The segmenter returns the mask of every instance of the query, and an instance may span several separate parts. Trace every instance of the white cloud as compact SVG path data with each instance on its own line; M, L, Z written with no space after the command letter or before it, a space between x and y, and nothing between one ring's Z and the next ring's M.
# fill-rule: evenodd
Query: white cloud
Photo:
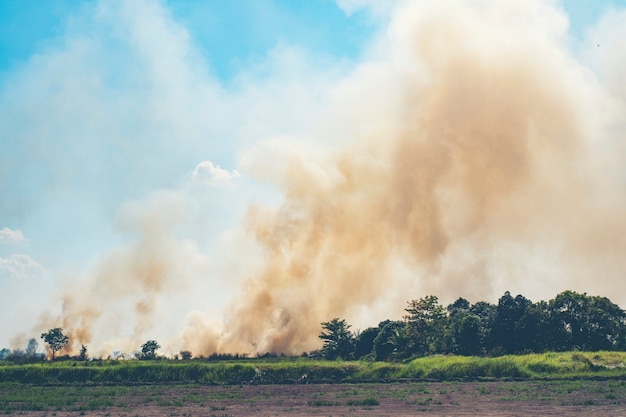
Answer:
M199 163L194 170L192 175L192 179L198 182L212 184L218 184L229 183L240 175L237 170L230 171L223 169L218 165L214 165L211 161L206 160Z
M5 228L0 229L0 243L7 243L11 244L23 242L26 240L21 230L13 230L7 227L3 227Z
M46 269L27 255L23 254L14 254L6 258L0 257L0 276L7 276L13 278L18 278L22 279L46 272Z

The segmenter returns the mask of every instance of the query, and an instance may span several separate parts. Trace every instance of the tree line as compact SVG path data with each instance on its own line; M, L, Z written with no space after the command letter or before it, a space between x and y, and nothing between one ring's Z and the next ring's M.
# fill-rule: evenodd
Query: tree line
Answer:
M495 305L481 300L474 304L461 297L445 308L434 295L408 301L403 320L385 320L362 331L353 331L345 319L337 318L321 323L322 331L319 336L324 346L318 351L302 354L308 357L321 357L328 359L391 361L434 354L447 354L487 356L579 350L583 351L616 350L626 351L626 312L607 298L569 291L565 291L548 301L533 302L521 295L513 297L507 290ZM0 350L0 360L26 363L45 359L45 355L36 353L38 344L31 338L25 351ZM54 361L57 352L64 350L70 341L61 328L54 328L41 335ZM148 340L131 356L136 359L158 359L157 351L161 346L154 340ZM247 354L215 354L203 359L247 359ZM88 360L87 346L82 345L78 356L64 356L63 359ZM182 350L174 359L191 360L192 352ZM277 357L277 353L269 352L256 357Z
M377 326L354 332L345 319L335 318L322 324L323 330L318 337L324 342L320 353L326 359L366 359L380 361L397 360L434 354L448 354L490 356L575 350L588 351L611 350L626 350L626 312L607 298L569 291L565 291L548 301L533 302L521 295L513 297L507 290L496 305L482 301L472 304L462 297L446 307L440 304L438 298L432 295L408 302L403 319L397 321L387 320L380 322Z

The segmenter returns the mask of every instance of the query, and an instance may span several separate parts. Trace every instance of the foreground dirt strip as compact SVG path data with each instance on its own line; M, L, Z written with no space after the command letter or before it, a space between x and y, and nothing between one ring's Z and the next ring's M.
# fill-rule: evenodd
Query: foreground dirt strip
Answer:
M275 385L245 386L154 386L138 395L130 394L122 398L115 398L115 406L102 410L61 411L57 410L31 411L13 411L15 415L45 417L88 416L127 417L176 416L180 417L203 416L217 417L286 416L511 416L626 416L626 381L589 381L457 382L435 383L422 382L398 384Z

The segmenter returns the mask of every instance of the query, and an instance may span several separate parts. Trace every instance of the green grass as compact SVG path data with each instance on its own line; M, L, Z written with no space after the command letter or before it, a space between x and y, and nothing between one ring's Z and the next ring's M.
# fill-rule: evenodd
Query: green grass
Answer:
M433 380L521 378L531 379L538 378L556 378L621 377L626 376L626 352L561 352L553 353L518 355L510 355L492 358L453 356L434 356L416 359L401 368L397 373L397 377L435 379Z
M42 386L49 385L123 385L167 383L223 385L291 383L358 382L405 379L421 379L442 381L465 379L501 379L588 378L592 377L615 378L626 377L626 352L564 352L494 357L434 356L415 359L406 363L363 362L359 361L329 361L300 358L268 359L255 359L231 361L177 361L169 360L147 361L100 361L86 362L64 361L17 365L0 361L0 381Z

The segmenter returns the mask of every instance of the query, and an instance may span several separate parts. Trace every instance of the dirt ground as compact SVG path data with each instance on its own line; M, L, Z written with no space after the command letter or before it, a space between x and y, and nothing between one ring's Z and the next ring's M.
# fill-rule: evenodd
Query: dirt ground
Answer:
M52 410L14 412L22 417L67 417L71 416L136 417L166 416L177 417L206 416L216 417L283 416L529 416L626 416L626 381L556 381L430 382L390 383L232 386L154 386L137 393L115 398L115 405L101 410L66 411Z

